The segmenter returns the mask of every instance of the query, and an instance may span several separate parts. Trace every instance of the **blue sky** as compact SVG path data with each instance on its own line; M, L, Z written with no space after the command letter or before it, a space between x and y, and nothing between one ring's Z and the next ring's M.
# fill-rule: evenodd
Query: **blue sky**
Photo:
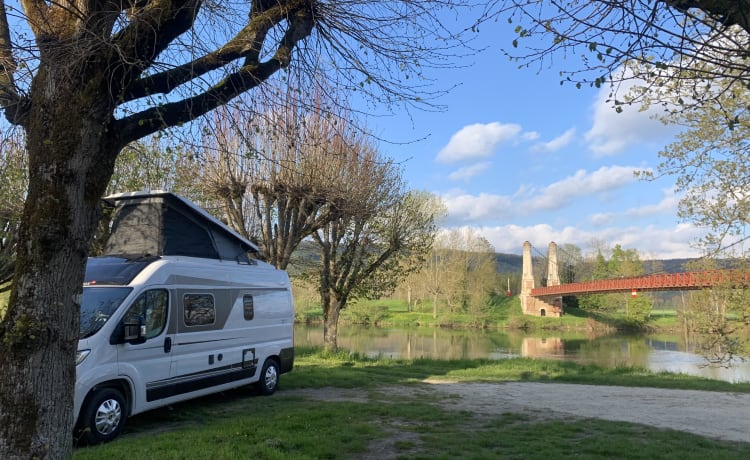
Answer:
M560 85L559 71L567 62L561 58L546 68L518 69L518 63L509 61L499 50L513 40L506 24L485 25L475 46L488 47L467 61L472 66L433 72L439 86L460 85L436 101L447 108L441 112L401 112L389 117L370 117L368 126L376 135L396 143L381 142L381 150L403 165L410 188L427 190L444 198L449 213L443 227L474 227L500 252L520 253L525 239L541 251L551 242L576 244L587 253L593 250L593 241L605 242L607 248L619 244L628 249L637 249L643 259L696 257L701 254L689 244L704 232L677 219L678 196L673 193L674 178L666 177L647 183L634 177L633 170L657 168L659 150L672 141L675 131L652 118L653 113L639 111L635 106L617 114L606 102L610 87L577 89L574 85Z

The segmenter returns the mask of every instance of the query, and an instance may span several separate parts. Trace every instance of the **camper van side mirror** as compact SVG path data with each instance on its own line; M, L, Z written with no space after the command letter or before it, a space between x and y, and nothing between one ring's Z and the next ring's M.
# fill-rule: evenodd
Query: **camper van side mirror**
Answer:
M145 342L146 328L142 318L135 319L129 319L121 323L119 328L119 333L112 337L110 343L114 344L121 343L127 343L136 344Z
M127 322L123 323L123 339L127 342L131 342L143 340L146 334L146 327L141 319L136 322Z

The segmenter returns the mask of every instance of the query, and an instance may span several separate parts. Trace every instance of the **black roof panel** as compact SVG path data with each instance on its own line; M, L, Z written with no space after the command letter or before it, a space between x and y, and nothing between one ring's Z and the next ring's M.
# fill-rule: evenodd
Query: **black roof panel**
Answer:
M124 255L122 256L112 256L90 257L87 262L84 285L90 286L95 285L127 285L147 266L161 257L156 256L144 257L139 256L131 257Z

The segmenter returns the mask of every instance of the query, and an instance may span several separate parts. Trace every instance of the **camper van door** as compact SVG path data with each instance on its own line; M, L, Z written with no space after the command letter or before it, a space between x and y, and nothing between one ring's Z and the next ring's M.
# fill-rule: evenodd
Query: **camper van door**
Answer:
M247 326L235 315L241 315L240 311L233 306L238 303L238 291L234 289L216 289L182 288L176 290L177 314L177 332L173 357L178 384L176 390L178 394L202 390L219 385L228 384L249 378L253 371L243 366L243 345L249 341ZM254 358L254 350L250 357Z
M152 288L141 293L131 305L121 320L121 324L141 322L142 337L138 340L134 340L121 344L118 348L118 367L121 375L129 375L134 380L135 392L138 407L158 398L159 394L165 392L164 384L168 382L172 372L172 335L168 333L167 327L169 316L170 296L168 290L163 288ZM145 387L146 394L142 393Z

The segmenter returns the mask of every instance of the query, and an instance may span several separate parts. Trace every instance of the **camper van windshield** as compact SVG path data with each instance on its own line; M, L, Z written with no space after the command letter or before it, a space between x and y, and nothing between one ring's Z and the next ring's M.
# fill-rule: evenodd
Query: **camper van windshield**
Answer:
M80 317L80 338L86 338L91 336L97 332L107 321L116 310L132 289L128 287L84 287L81 304Z

